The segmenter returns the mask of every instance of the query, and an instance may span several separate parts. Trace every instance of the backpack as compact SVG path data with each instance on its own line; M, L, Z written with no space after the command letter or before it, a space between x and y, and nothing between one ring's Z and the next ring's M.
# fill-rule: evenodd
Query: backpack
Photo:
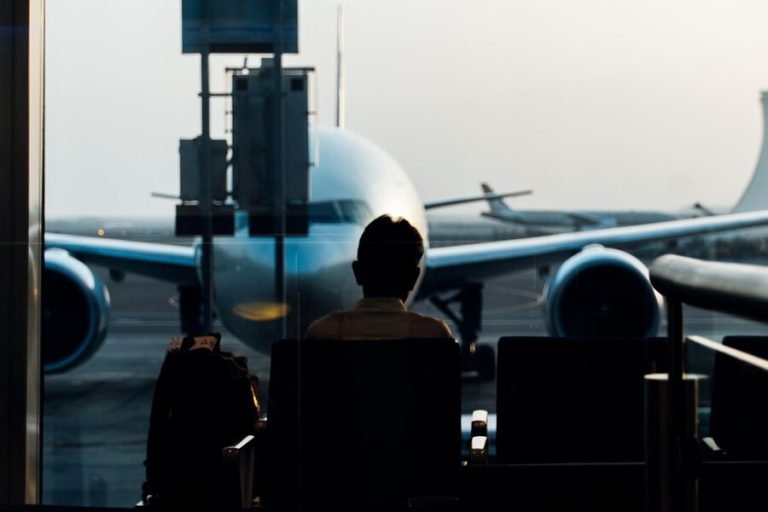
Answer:
M147 442L146 479L142 487L142 497L146 505L176 506L183 505L220 505L226 484L222 472L222 448L236 444L245 436L253 432L261 412L258 379L249 372L246 358L220 350L220 333L212 333L206 336L178 338L172 340L156 382L151 410Z

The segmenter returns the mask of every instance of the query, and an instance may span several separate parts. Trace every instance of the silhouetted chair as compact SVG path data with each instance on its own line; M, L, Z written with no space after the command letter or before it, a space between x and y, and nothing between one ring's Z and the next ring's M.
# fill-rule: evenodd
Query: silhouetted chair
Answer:
M715 357L713 373L710 426L710 436L722 451L722 455L731 458L768 460L768 372L744 363L724 354L718 353ZM725 336L722 344L754 355L768 360L768 337L756 336Z
M256 497L255 488L256 479L255 468L259 466L257 459L263 450L263 435L257 428L253 434L246 435L237 444L222 448L220 475L210 475L218 481L218 498L215 503L202 505L207 508L224 509L246 509L255 507L254 501ZM182 508L176 503L158 503L151 494L146 500L142 499L136 503L135 508L149 507L154 508ZM189 450L194 451L194 443L190 443Z
M392 340L282 340L273 345L269 388L267 434L269 455L265 471L264 503L266 507L285 508L326 506L381 508L404 508L409 503L429 503L425 496L450 496L456 494L456 481L461 461L460 392L460 346L452 339L396 339Z
M716 353L712 378L712 390L709 438L704 439L704 461L729 464L715 464L705 465L701 486L703 510L756 510L764 508L768 497L768 406L768 373L724 354ZM768 360L768 336L725 336L722 344Z
M644 460L644 374L663 371L666 346L662 338L640 339L521 337L503 337L498 341L496 461L504 463L625 462L640 462Z
M461 496L477 510L508 510L513 506L522 510L573 510L641 512L644 508L645 471L644 462L644 374L664 371L667 346L664 339L600 339L536 337L501 337L497 349L497 394L496 455L491 466L464 468Z

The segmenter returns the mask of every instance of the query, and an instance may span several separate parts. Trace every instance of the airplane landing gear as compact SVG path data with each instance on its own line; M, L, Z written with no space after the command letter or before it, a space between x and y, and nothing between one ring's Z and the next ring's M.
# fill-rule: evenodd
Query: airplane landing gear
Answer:
M467 283L456 293L446 299L435 296L430 297L430 301L457 326L461 343L462 355L462 370L467 373L475 374L480 381L491 381L495 379L495 354L491 347L478 344L478 333L481 329L482 303L482 283ZM461 307L459 316L448 306L457 301Z

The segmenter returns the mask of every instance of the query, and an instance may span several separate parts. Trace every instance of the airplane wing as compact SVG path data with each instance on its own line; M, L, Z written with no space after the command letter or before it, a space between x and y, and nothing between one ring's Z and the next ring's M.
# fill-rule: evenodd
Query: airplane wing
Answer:
M532 194L532 190L522 190L513 192L503 193L487 192L481 195L463 197L424 203L424 209L426 210L455 205L473 202L485 201L495 199L500 199L508 197L517 197Z
M196 256L194 247L166 244L149 243L49 233L45 234L45 249L57 248L65 250L81 261L100 265L115 270L133 273L179 284L194 285L199 283L197 273Z
M633 226L563 233L554 235L428 249L426 273L418 297L425 297L436 292L453 289L468 281L484 279L516 271L559 262L578 252L587 245L596 244L618 248L632 247L642 243L670 240L683 237L758 226L768 224L768 210L662 222Z
M768 210L753 212L722 215L623 227L573 232L528 238L428 249L426 274L418 296L424 297L439 291L454 289L471 280L480 280L529 268L561 262L590 244L600 244L611 247L626 248L649 242L671 240L683 237L753 227L768 224ZM195 248L187 246L149 243L48 233L44 236L46 249L57 248L65 250L84 262L101 265L111 269L143 275L180 284L197 285L198 281Z

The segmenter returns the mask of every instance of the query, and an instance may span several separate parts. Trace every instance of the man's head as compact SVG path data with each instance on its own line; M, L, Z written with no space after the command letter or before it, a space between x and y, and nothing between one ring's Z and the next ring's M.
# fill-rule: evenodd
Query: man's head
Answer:
M418 231L406 220L402 218L394 219L388 215L382 215L367 225L360 239L357 258L353 265L353 270L358 284L362 286L364 297L397 297L405 300L409 291L413 288L419 274L419 263L424 253L423 240Z

